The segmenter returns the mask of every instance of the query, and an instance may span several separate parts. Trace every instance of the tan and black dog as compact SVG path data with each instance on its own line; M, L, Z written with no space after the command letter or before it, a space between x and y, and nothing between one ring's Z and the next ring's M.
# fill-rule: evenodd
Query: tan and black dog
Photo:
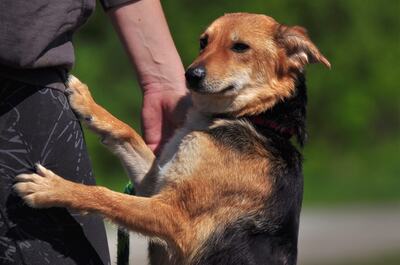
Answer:
M149 256L151 264L214 265L247 264L296 264L297 243L303 184L301 155L291 141L293 135L302 146L305 137L306 93L304 67L309 63L321 63L330 68L329 63L310 40L304 28L284 26L264 15L237 13L222 16L212 23L202 35L200 41L201 53L186 72L186 78L191 91L193 105L183 126L165 146L159 157L155 156L136 132L94 102L86 85L72 77L69 83L71 93L69 100L72 107L90 129L101 136L104 142L122 161L137 191L137 196L131 196L111 191L105 187L89 186L70 182L37 164L37 174L23 174L16 177L18 182L14 187L27 204L35 208L50 207L65 207L86 212L97 212L128 229L153 238Z

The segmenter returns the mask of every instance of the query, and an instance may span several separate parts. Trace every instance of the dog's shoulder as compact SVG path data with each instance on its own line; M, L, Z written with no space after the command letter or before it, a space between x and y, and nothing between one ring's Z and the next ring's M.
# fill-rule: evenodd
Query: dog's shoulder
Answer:
M274 162L286 163L291 167L296 167L302 162L302 158L301 154L293 144L288 140L278 136L272 132L261 132L254 127L247 119L216 119L209 127L206 132L213 140L228 149L244 154L251 155L251 154L265 156Z
M223 147L232 151L236 151L244 155L244 154L249 155L254 154L265 155L264 141L265 141L264 137L257 132L251 124L244 120L238 119L216 119L208 129L207 133L214 141L223 146Z

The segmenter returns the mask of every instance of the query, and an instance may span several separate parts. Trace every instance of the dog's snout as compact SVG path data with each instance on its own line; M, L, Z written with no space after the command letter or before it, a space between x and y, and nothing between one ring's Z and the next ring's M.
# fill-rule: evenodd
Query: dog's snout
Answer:
M187 70L185 74L186 79L188 83L191 88L198 88L199 85L201 81L205 78L206 74L206 70L204 66L199 66L195 67L192 67Z

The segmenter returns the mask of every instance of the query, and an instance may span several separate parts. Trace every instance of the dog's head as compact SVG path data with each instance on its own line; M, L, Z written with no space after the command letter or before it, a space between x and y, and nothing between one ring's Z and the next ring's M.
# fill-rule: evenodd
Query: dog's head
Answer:
M212 23L200 37L200 54L190 66L186 73L186 77L188 85L192 91L192 97L195 107L204 112L213 113L228 113L235 116L254 115L269 109L279 102L293 95L297 76L302 72L306 64L313 63L321 63L330 68L330 64L308 37L305 29L297 26L291 27L281 25L272 18L264 15L241 13L225 14Z

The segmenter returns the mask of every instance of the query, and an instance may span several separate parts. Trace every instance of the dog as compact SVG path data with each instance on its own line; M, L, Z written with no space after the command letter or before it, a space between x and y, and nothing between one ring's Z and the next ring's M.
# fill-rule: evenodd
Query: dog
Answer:
M193 105L184 124L164 147L157 158L137 133L127 125L114 117L94 101L86 85L73 76L69 81L69 101L72 108L90 129L101 136L104 144L121 160L137 192L136 196L121 194L99 186L87 186L67 181L41 165L37 165L37 173L17 175L14 190L33 208L64 207L85 212L95 212L130 230L152 238L149 248L149 260L152 265L166 264L171 265L280 264L296 264L299 220L303 192L302 157L299 150L305 142L306 92L304 69L308 63L321 63L330 68L330 64L309 38L304 28L281 25L272 18L264 15L244 13L232 13L220 17L209 26L200 38L200 53L185 73Z

